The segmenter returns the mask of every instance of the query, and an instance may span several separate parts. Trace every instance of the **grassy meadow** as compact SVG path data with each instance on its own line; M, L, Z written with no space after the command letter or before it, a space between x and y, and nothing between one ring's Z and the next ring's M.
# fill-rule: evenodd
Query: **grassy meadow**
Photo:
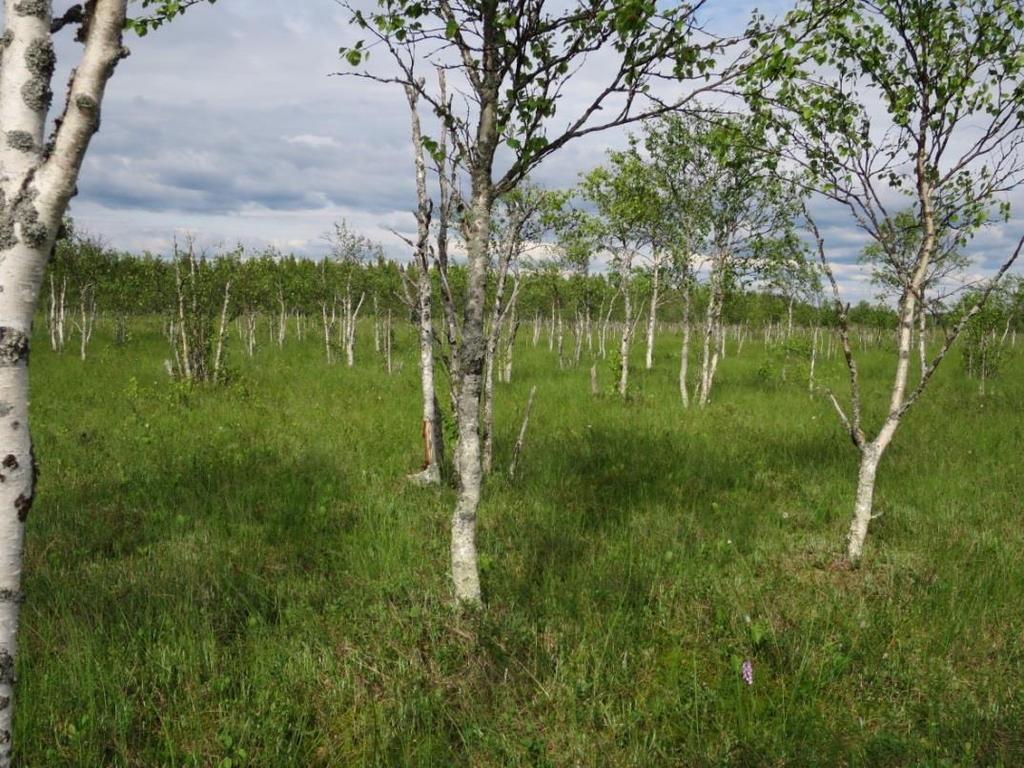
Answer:
M101 326L86 361L52 353L40 328L32 355L32 417L41 474L27 535L14 742L22 766L262 766L1018 766L1024 764L1024 416L1024 356L1020 349L984 399L952 357L904 423L880 469L877 509L862 568L834 569L851 513L858 457L824 396L809 397L805 374L793 363L782 382L780 364L755 337L723 360L713 402L705 411L681 409L677 388L678 336L662 334L653 372L642 371L642 344L634 348L633 392L628 400L590 394L589 365L562 370L544 341L535 349L521 333L512 384L496 383L496 468L481 506L479 539L486 609L461 616L449 604L447 544L453 489L415 489L403 479L419 462L419 384L412 330L403 326L395 343L401 369L388 377L364 325L354 369L324 363L321 336L264 347L249 361L232 338L230 386L188 390L163 372L166 343L153 325L119 348ZM879 420L892 354L877 350L861 356L872 424ZM531 383L539 387L516 484L504 473ZM818 363L819 376L846 392L839 358ZM744 659L753 662L753 686L740 676ZM599 365L604 387L614 380L607 360Z

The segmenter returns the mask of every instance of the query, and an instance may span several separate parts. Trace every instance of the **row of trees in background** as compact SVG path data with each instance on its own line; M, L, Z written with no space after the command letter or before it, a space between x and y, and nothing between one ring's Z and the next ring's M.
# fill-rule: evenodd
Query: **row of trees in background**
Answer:
M389 313L396 321L411 318L410 301L416 265L386 259L373 247L365 252L370 257L349 262L282 254L272 249L249 253L243 248L207 253L186 242L167 255L135 254L104 246L101 239L76 232L58 243L44 280L43 320L54 351L79 351L89 342L97 320L108 324L116 344L130 340L132 318L147 316L170 318L179 316L179 282L184 282L185 304L201 306L218 318L228 292L227 314L239 339L237 350L247 356L266 343L281 346L288 338L322 337L325 308L332 337L342 339L347 304L355 317L381 327ZM591 329L592 344L597 347L605 320L617 329L627 316L619 266L597 274L575 269L573 264L555 259L521 259L509 281L517 285L516 321L528 336L537 335L556 348L561 331L566 361L574 359L577 325ZM800 327L838 328L838 317L832 303L817 304L815 295L789 293L775 284L747 284L732 277L721 292L721 323L762 333L767 327L781 333ZM688 310L695 320L703 316L712 300L712 288L691 274L687 282L680 281L674 265L666 259L655 269L638 258L628 274L633 306L644 305L644 321L650 301L656 300L658 326L681 323ZM849 320L876 340L897 327L897 312L883 302L862 301L848 309ZM1008 336L1021 325L1023 315L1015 303L1014 283L1009 282L995 296L986 322ZM450 264L447 279L457 303L465 293L466 271L464 264ZM936 310L932 321L941 325L954 316L956 304ZM487 307L494 308L497 274L487 284ZM435 296L439 293L439 274L429 271ZM434 298L436 317L441 315L438 298ZM199 282L191 288L193 271Z

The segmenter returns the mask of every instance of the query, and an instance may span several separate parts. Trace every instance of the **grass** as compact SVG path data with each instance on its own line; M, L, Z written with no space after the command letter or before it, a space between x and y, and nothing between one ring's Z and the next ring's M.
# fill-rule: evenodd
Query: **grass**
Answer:
M712 406L683 412L676 392L677 338L661 338L654 372L636 371L630 400L590 396L588 369L561 370L545 346L520 345L513 384L496 385L496 467L506 467L530 384L539 389L516 485L498 473L486 488L478 532L486 609L461 617L449 607L447 533L454 491L413 488L402 477L418 468L419 390L412 338L398 337L402 369L389 378L371 348L360 347L356 369L326 365L317 339L260 349L252 362L235 353L236 381L226 388L187 390L166 379L162 338L139 327L128 347L115 347L100 329L89 360L51 354L41 334L34 343L32 417L42 475L28 526L15 742L21 766L58 766L1014 766L1024 763L1024 573L1021 355L984 400L952 359L908 418L883 462L866 562L854 572L831 569L851 515L857 456L823 397L811 398L794 369L782 384L777 363L753 341L725 359ZM873 413L884 397L889 357L874 351L862 363ZM843 386L839 361L820 364L821 376ZM738 668L752 659L755 683L746 687Z

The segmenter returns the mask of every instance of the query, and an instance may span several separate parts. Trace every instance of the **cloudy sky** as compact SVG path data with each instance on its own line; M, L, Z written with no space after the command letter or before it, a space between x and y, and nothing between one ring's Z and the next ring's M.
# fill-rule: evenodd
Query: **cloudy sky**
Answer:
M315 255L324 252L323 234L340 218L384 244L391 257L406 259L408 249L390 232L414 230L411 211L415 204L407 108L402 91L353 78L330 76L342 68L337 47L355 39L345 12L334 0L220 0L215 5L199 7L148 37L128 40L132 55L120 64L104 103L102 128L89 151L71 211L79 225L119 248L165 252L175 234L192 233L210 249L240 243L256 248L272 245L283 251ZM842 284L852 299L873 294L853 260L863 242L842 211L822 208L819 214ZM624 146L624 131L588 137L555 154L533 177L542 184L563 187L600 160L605 149ZM1020 220L978 239L976 252L983 265L994 263L1024 226ZM737 0L712 0L713 22L728 25L746 20L751 4ZM78 49L65 31L58 42L57 94ZM771 14L782 8L779 0L760 6Z

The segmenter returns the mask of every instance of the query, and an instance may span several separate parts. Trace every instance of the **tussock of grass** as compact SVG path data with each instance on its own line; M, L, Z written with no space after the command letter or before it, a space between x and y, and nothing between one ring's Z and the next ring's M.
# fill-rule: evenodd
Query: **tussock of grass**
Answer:
M360 348L357 369L325 365L317 339L261 350L254 361L236 358L236 381L228 388L186 391L165 379L162 340L140 330L129 347L115 348L101 332L89 361L55 357L39 337L33 357L33 423L42 469L38 501L29 520L15 743L25 766L578 766L901 766L1020 765L1024 758L1024 626L1019 605L1024 588L1019 360L984 400L950 360L883 460L875 521L862 568L834 569L851 509L857 458L823 398L810 398L803 381L767 382L758 373L764 354L753 342L724 360L713 404L705 411L682 411L676 390L677 338L663 337L655 371L637 371L630 400L589 396L589 366L562 371L545 347L521 346L513 385L497 384L496 467L505 468L530 384L539 385L525 455L514 486L499 472L488 486L479 521L486 608L476 616L454 615L447 596L447 530L452 490L412 488L403 478L418 462L419 395L413 338L399 336L402 371L389 378L369 349ZM873 352L861 364L869 399L881 413L888 360ZM838 361L819 363L819 376L843 386ZM744 685L738 666L752 659L755 685Z

